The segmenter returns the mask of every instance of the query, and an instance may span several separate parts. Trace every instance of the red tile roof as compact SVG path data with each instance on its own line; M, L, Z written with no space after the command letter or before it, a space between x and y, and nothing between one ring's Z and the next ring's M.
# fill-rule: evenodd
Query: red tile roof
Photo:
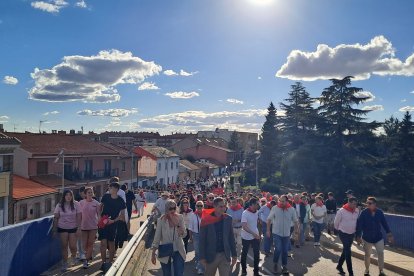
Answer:
M8 133L9 136L15 137L21 141L21 148L35 155L57 155L63 147L65 150L65 155L119 155L118 152L109 146L105 146L100 142L93 141L81 135L70 135L48 134L20 133Z
M43 185L33 181L16 175L13 175L13 199L16 200L20 200L28 198L40 196L44 195L57 193L57 190Z

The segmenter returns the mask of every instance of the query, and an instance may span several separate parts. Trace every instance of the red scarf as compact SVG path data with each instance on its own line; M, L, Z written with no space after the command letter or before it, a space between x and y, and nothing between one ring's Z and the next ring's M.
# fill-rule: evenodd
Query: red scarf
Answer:
M235 205L237 206L230 206L229 208L234 211L237 211L243 208L240 204Z
M321 207L325 204L323 203L325 202L321 201L315 204L318 206Z
M252 213L256 213L257 211L258 210L253 211L250 206L249 208L248 206L247 211L248 211Z
M139 194L141 198L145 200L145 197L144 192L141 191Z
M197 210L193 212L201 218L202 216L202 211Z
M351 208L349 205L349 203L345 203L347 204L343 205L343 209L344 209L352 213L356 212L355 211L355 208Z
M266 207L269 207L267 208L272 209L271 203L269 201L267 204L266 202Z
M277 206L282 209L285 210L289 209L291 206L291 205L288 201L285 206L281 206L283 205L279 202Z
M209 203L211 202L207 201L205 203L205 208L213 208L213 202Z
M201 224L201 227L204 227L218 222L222 220L226 216L225 212L222 216L218 217L217 217L213 215L214 209L203 209Z

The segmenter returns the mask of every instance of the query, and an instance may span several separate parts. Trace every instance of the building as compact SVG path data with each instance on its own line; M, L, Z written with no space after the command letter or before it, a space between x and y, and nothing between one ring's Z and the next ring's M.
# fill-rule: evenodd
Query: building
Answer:
M6 226L13 223L13 178L11 177L13 173L13 167L14 153L16 149L20 146L20 141L15 138L7 136L1 133L0 134L0 227Z
M56 189L40 184L32 180L15 175L13 175L13 206L14 214L13 223L17 223L39 218L53 214L56 205L59 200L58 193Z
M94 187L96 195L99 198L105 193L109 179L114 176L118 176L122 183L126 183L130 185L137 179L133 169L136 161L128 151L119 147L103 142L90 140L83 135L71 134L73 135L57 134L10 133L10 135L17 138L21 141L21 145L15 152L14 165L15 169L14 174L47 186L56 189L61 192L63 188L69 188L73 190L76 196L80 187L86 185Z
M186 149L195 147L201 145L208 145L220 147L225 148L227 148L228 144L228 142L223 139L219 138L204 138L192 137L188 137L186 138L181 140L172 145L172 150L183 158L185 158L183 153Z
M140 158L138 162L138 172L139 177L148 177L154 179L155 183L159 183L161 185L167 185L178 181L179 169L179 156L166 148L154 146L142 146L134 148L134 153ZM152 185L153 183L148 184Z
M181 154L183 158L195 160L204 159L210 160L220 165L224 166L229 165L234 161L234 157L235 153L234 151L227 148L222 147L213 145L205 144L199 144L193 147L184 149Z
M202 177L202 169L198 166L194 164L187 160L180 160L179 171L179 180L183 181L188 180L195 180L201 177Z
M246 156L254 153L258 148L258 133L249 132L245 132L235 131L238 135L240 145L242 149L242 156ZM214 131L200 131L196 134L198 138L220 138L226 141L227 143L230 142L232 133L234 132L227 129L220 129L218 128Z

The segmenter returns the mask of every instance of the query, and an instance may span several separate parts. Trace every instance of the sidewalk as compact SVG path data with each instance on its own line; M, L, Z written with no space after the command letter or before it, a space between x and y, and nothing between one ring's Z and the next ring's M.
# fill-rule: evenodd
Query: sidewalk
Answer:
M76 266L70 267L68 271L63 274L60 270L60 262L40 275L44 276L48 276L65 275L75 276L80 275L78 276L91 275L103 275L102 271L99 270L101 265L100 248L100 242L97 240L94 244L93 256L93 260L90 264L90 267L87 269L83 269L82 264L78 263ZM136 214L133 214L131 220L131 234L136 233L140 226L140 222L146 221L148 215L149 215L153 205L153 203L148 203L146 208L144 210L144 216L138 218ZM124 243L123 248L119 248L116 253L118 257L127 243Z
M384 264L385 268L391 271L398 273L402 275L414 275L414 253L406 250L385 246L384 256L385 262ZM321 243L326 247L332 248L336 251L342 251L342 245L339 237L335 236L328 235L327 233L323 233L321 239ZM352 256L359 259L364 260L364 252L363 248L354 241L352 248ZM378 264L375 248L373 246L373 254L371 257L371 264Z

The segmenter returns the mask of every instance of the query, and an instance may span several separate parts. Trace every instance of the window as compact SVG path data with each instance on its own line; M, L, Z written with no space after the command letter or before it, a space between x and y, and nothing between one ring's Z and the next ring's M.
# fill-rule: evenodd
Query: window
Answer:
M158 170L161 171L161 163L158 163Z
M40 202L36 202L34 205L34 209L33 214L34 219L40 218L41 213L40 210Z
M169 169L168 168L168 162L165 162L165 170Z
M92 160L85 160L85 177L88 178L92 177L93 175L93 164Z
M109 159L105 159L104 162L104 176L107 177L111 176L111 160Z
M13 156L11 155L3 155L5 156L0 156L0 160L1 158L3 159L1 163L0 161L0 171L12 171L13 163Z
M48 161L38 161L37 164L37 175L47 175L48 173Z
M174 168L174 164L175 163L171 162L171 170L175 169Z
M45 211L46 215L47 213L51 212L52 206L52 200L51 198L47 198L45 201Z
M122 171L126 171L126 162L124 161L122 161L121 165Z
M180 168L179 167L179 161L176 161L176 169Z
M25 220L27 217L27 204L21 204L19 208L19 221Z

